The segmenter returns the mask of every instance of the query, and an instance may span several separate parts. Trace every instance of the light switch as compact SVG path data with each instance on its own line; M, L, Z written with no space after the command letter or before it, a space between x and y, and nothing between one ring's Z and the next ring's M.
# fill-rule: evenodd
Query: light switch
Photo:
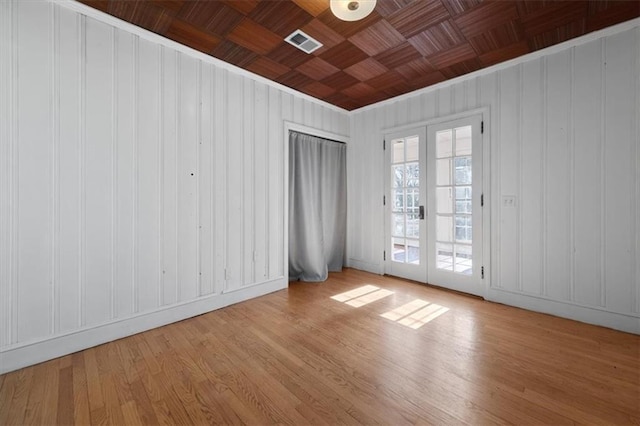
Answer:
M503 195L502 198L502 206L506 208L512 208L517 207L517 197L513 195Z

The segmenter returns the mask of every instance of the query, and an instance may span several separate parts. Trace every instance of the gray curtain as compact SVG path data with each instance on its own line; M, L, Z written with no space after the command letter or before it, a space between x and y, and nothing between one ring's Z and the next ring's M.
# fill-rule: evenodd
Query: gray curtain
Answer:
M327 280L328 271L338 271L342 269L345 247L346 223L346 145L344 144L292 131L289 136L289 279L315 282Z

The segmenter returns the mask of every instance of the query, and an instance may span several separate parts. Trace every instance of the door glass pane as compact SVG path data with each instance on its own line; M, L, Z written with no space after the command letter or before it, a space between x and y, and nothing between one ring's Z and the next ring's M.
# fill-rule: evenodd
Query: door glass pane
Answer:
M446 216L436 215L436 239L439 241L448 242L453 241L453 218L450 216Z
M469 186L467 187L455 187L455 194L456 195L455 202L455 212L458 213L472 214L472 200L471 193L472 195L471 187Z
M470 215L460 216L456 215L455 218L455 236L456 242L472 243L472 218Z
M465 127L455 128L456 152L456 156L469 156L472 154L471 145L471 134L472 126L463 126Z
M450 271L453 271L453 244L436 243L436 266L438 269L442 269Z
M405 240L402 238L392 238L392 259L395 261L404 263L406 259L406 251Z
M417 162L415 163L410 163L406 165L406 186L409 187L415 187L415 188L419 187L419 166Z
M451 195L452 191L452 187L440 187L436 188L436 203L437 209L436 213L443 214L448 214L453 213L452 206L452 199Z
M402 214L392 214L392 235L401 237L405 235L405 215L401 213Z
M405 146L404 141L405 140L401 139L400 140L396 140L392 141L392 163L402 163L405 161L404 158L404 152Z
M437 180L436 184L439 186L444 185L451 185L451 159L438 159L436 164Z
M454 159L455 169L455 184L460 185L471 184L472 180L471 169L471 157L457 157Z
M420 247L419 240L407 239L407 247L406 262L411 264L418 265L420 262Z
M472 275L472 246L468 245L464 245L458 244L455 250L455 271L467 275Z
M473 270L472 257L472 241L473 237L472 212L472 126L465 126L436 132L436 216L435 220L436 254L436 268L463 274L471 275Z
M452 129L436 132L436 158L443 158L452 156Z
M420 264L420 246L419 242L421 221L418 216L420 202L419 195L420 191L419 140L418 135L394 140L390 143L392 147L391 183L392 187L392 212L391 216L392 252L391 259L395 262L414 264Z
M406 227L406 237L419 238L419 219L417 214L411 214L407 216Z
M400 190L396 190L392 191L393 202L392 206L392 210L395 212L400 212L404 211L405 205L405 199L404 192L401 188Z
M392 166L392 187L395 188L402 188L404 185L404 165L399 165L401 166Z
M412 138L407 138L406 143L406 162L416 162L419 160L418 151L419 137L410 137Z

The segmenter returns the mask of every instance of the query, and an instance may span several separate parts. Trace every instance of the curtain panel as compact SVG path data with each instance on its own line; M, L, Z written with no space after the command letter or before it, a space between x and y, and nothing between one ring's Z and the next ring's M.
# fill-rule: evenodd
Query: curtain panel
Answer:
M329 271L340 271L343 265L346 236L346 144L292 131L289 137L289 279L313 282L325 281Z

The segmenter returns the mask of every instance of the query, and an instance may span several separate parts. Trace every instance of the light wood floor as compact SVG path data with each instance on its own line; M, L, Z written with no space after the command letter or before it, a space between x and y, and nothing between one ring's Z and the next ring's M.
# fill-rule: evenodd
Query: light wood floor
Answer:
M292 283L289 289L18 371L0 376L0 424L206 424L211 423L288 424L483 424L506 423L529 424L636 424L640 423L640 337L492 303L396 279L348 270L321 284ZM353 307L386 292L335 300L331 296L368 284L388 291L384 298L359 307ZM432 303L424 308L438 317L405 313L382 315L418 299Z

